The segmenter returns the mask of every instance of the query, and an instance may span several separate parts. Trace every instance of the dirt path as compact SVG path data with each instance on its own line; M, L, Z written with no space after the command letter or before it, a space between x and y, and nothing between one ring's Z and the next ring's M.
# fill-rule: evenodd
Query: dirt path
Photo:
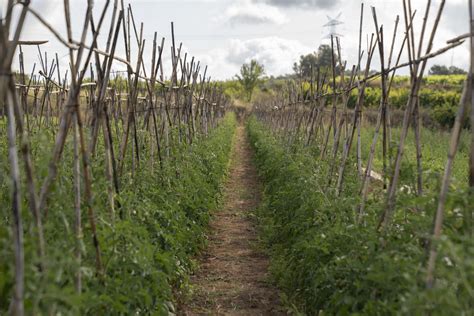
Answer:
M185 315L286 315L278 309L279 304L277 291L267 281L268 259L257 247L258 237L254 224L249 215L258 206L260 199L260 188L252 158L252 152L243 127L238 127L237 136L229 178L225 186L223 209L216 212L211 224L211 229L208 248L200 259L200 268L192 278L193 290L193 296L189 304L178 314Z

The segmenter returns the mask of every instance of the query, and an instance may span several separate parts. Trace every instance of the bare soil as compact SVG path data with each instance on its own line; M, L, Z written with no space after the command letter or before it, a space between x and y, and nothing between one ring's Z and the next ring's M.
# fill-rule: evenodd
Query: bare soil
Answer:
M238 127L230 172L224 191L224 202L221 210L216 212L211 222L210 234L207 248L200 258L200 267L191 279L192 287L192 296L186 306L181 308L180 315L287 315L280 308L278 292L268 281L268 272L269 260L258 246L258 236L254 221L251 215L258 206L260 201L261 188L252 158L252 152L243 127Z

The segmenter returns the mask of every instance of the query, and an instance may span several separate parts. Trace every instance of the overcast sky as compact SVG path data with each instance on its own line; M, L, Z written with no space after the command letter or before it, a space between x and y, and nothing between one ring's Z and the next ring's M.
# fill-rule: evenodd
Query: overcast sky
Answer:
M144 22L145 35L148 45L152 43L154 31L158 31L159 38L165 37L167 41L165 60L169 60L170 30L170 22L175 21L176 41L182 42L186 52L195 57L209 67L209 72L214 79L231 79L238 71L242 63L255 59L264 64L267 75L279 75L292 72L292 64L298 60L300 55L316 51L328 31L322 26L329 21L327 16L334 17L341 13L341 19L344 23L337 31L344 36L341 40L343 55L350 65L356 63L358 40L359 18L361 1L355 0L132 0L131 3L136 21ZM435 49L444 46L447 40L469 31L467 0L448 0L435 41ZM377 12L379 23L384 25L387 51L392 34L394 22L397 14L403 17L402 0L366 0L364 20L364 46L366 46L366 35L375 31L370 7L374 6ZM39 39L51 40L41 48L51 54L58 52L64 70L68 61L67 52L42 25L31 15L27 20L22 39L26 40ZM62 0L33 0L31 6L35 8L66 37L64 14ZM466 44L437 58L433 62L467 68L469 56L468 46ZM87 0L70 0L73 14L74 38L79 39ZM412 0L417 19L415 34L420 33L420 25L427 1L423 0ZM25 48L27 72L38 59L37 49ZM94 13L97 21L105 0L95 1ZM433 20L441 0L433 0L431 7L431 23ZM109 28L108 22L103 29L99 48L105 48L104 40ZM117 55L124 56L123 40L118 47ZM403 33L404 23L402 18L400 26L398 46ZM149 46L144 60L151 60L151 51ZM8 0L0 0L2 13ZM114 69L123 69L122 65L116 64ZM373 68L378 67L378 62L373 64Z

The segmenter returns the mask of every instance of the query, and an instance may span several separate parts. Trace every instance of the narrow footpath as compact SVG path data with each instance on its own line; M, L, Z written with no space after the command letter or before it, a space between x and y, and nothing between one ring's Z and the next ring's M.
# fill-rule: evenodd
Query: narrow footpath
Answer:
M251 216L260 203L261 186L258 181L257 174L252 158L253 153L250 147L244 128L239 126L237 132L230 173L224 191L224 200L221 210L217 211L212 219L208 246L200 259L200 267L191 280L194 295L179 314L187 315L287 315L279 309L279 298L277 290L268 283L268 270L269 260L258 246L258 236L254 221Z

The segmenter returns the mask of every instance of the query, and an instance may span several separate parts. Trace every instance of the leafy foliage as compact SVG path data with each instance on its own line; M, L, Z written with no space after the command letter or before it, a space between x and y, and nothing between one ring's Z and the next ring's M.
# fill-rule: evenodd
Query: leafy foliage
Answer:
M134 175L130 172L124 173L119 198L120 207L117 211L123 213L123 219L113 218L108 210L106 193L97 193L93 205L96 211L98 231L105 271L103 277L96 277L94 269L94 250L90 236L90 228L83 211L84 235L81 244L82 261L78 262L75 257L76 241L73 226L72 150L65 150L59 178L51 197L49 213L44 229L47 247L46 269L42 274L39 270L34 237L30 232L33 226L31 215L25 212L25 254L26 272L25 306L27 314L34 315L168 315L173 309L173 297L180 294L186 287L187 275L194 265L190 257L205 243L205 233L211 210L217 207L222 180L227 168L236 121L233 115L228 115L218 128L210 132L209 137L199 139L191 145L173 145L175 159L166 160L163 169L142 157L141 166ZM0 213L0 314L6 313L9 307L13 284L13 251L10 242L12 217L5 207ZM107 182L103 173L105 163L102 143L97 155L92 162L94 173L94 192L107 192ZM46 159L49 154L43 144L47 138L39 134L34 136L33 149L39 174L44 174L47 168ZM0 198L3 206L8 204L8 180L0 176ZM79 269L82 274L82 293L78 294L75 290L74 278ZM0 152L5 158L7 146L1 144ZM8 174L2 160L1 175ZM144 152L150 149L143 147Z
M248 102L252 99L253 92L259 81L264 74L264 66L260 64L255 60L251 60L250 63L243 64L240 70L240 75L236 75L237 78L242 87Z
M400 191L393 223L386 232L378 233L376 227L384 204L376 185L369 197L364 224L358 224L355 218L356 207L359 203L359 182L356 169L352 168L347 171L345 190L338 198L331 189L326 189L330 161L315 159L315 148L305 147L297 143L289 147L267 131L255 119L248 124L248 131L256 153L257 166L265 184L265 200L258 214L263 236L272 258L272 275L285 294L287 301L297 312L310 315L469 315L474 311L474 293L471 288L474 283L474 242L471 237L472 227L466 228L465 212L470 212L472 200L459 182L452 183L457 189L450 192L443 237L441 244L435 287L428 290L425 286L425 256L430 234L433 213L436 208L439 180L438 176L427 177L427 193L422 197L416 197L408 192ZM406 161L403 170L409 170L414 161Z
M440 65L436 64L437 65L434 65L430 68L429 73L431 75L453 75L466 74L466 71L462 69L455 66L452 66L448 67L444 65Z
M321 68L323 72L331 70L332 64L332 50L330 46L324 44L319 47L317 52L305 55L301 55L298 63L294 63L293 67L293 71L298 75L304 78L310 78L317 68Z

